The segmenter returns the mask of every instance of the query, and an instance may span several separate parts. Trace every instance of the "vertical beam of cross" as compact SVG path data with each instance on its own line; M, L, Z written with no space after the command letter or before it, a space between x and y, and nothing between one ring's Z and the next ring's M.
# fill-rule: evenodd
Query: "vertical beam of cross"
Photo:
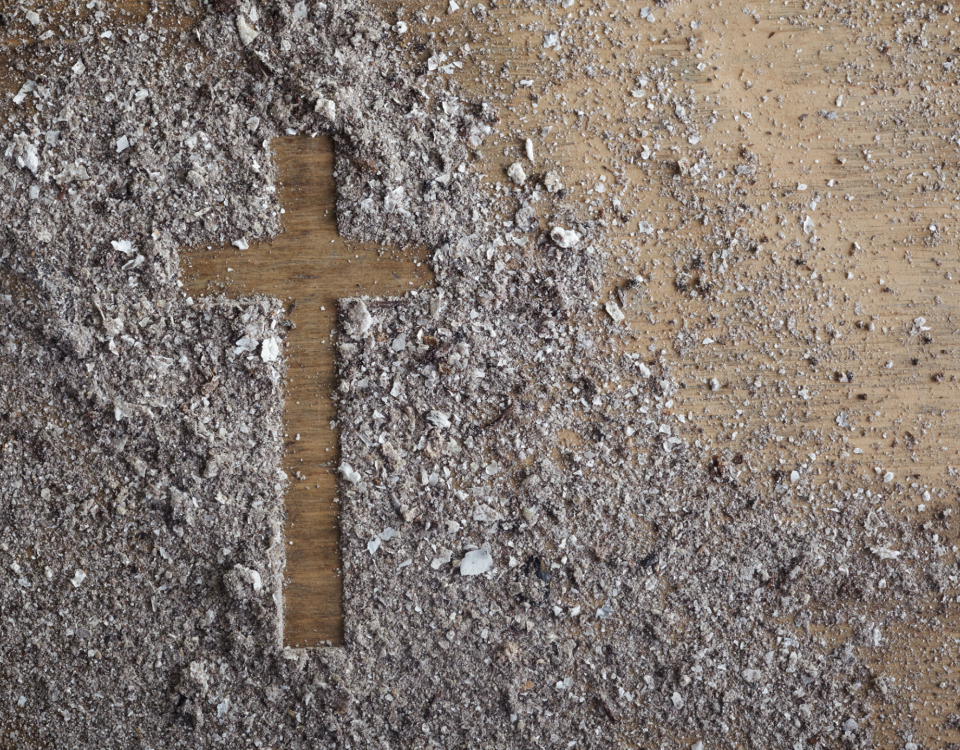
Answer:
M270 243L252 244L243 252L234 247L211 250L199 248L181 253L182 277L186 292L193 295L221 292L231 295L262 293L282 299L296 328L288 334L285 418L285 468L291 480L285 501L287 516L286 540L288 585L285 590L284 644L295 648L342 642L341 583L337 518L335 469L339 464L338 434L333 428L335 405L329 397L335 386L335 355L332 336L337 324L337 299L365 294L380 296L396 295L431 282L432 277L421 256L400 260L380 253L378 248L343 241L337 234L333 172L334 149L330 138L284 137L273 142L280 175L279 198L284 211L284 232Z

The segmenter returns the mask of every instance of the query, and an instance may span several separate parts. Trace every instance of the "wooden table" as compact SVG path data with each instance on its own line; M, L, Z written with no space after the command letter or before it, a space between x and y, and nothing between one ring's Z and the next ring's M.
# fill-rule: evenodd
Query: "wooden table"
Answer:
M922 517L957 504L951 470L960 462L957 362L960 259L957 247L957 80L942 73L960 26L954 15L933 13L932 21L909 20L906 7L889 12L866 6L858 19L794 1L678 4L668 12L654 6L654 22L640 19L640 3L519 8L503 3L487 13L500 24L493 34L471 12L419 1L405 7L406 49L419 60L430 55L414 45L433 32L432 48L452 52L465 66L448 79L464 96L492 99L502 116L499 132L480 147L470 167L506 185L505 166L524 157L524 140L531 137L538 160L527 172L559 171L571 191L565 202L577 211L608 219L608 292L641 273L643 293L629 310L627 346L662 360L686 386L676 402L707 455L740 452L745 436L767 427L776 439L752 449L743 470L764 476L797 467L847 490L891 470L900 486L893 508L914 515L923 487L934 495ZM342 242L335 234L329 142L319 139L278 142L286 231L270 247L185 253L184 279L191 290L264 291L296 304L289 356L288 466L305 477L291 484L286 643L337 642L339 630L332 468L337 462L330 401L334 299L358 292L393 294L428 281L427 269ZM729 171L751 162L756 167L721 198L676 174L678 158L697 154L691 143L645 117L644 100L632 96L637 76L661 66L673 77L677 96L692 92L703 150ZM677 289L678 274L694 272L697 254L709 256L716 222L766 240L758 251L737 250L738 277L777 291L769 298L733 291L693 298ZM931 716L939 707L954 710L956 680L919 685L915 710ZM956 631L953 625L908 649L907 659L927 664ZM584 21L605 23L589 54L567 46L566 39L588 39L578 28ZM543 32L570 26L560 49L543 49ZM633 216L614 225L609 198L616 194ZM810 215L819 243L811 246L801 224ZM638 236L639 220L649 221L661 234ZM836 335L825 359L809 352ZM923 26L927 47L907 47ZM411 20L421 7L430 21L425 27ZM910 335L920 316L931 330ZM587 64L602 73L585 77ZM606 193L594 192L603 177Z

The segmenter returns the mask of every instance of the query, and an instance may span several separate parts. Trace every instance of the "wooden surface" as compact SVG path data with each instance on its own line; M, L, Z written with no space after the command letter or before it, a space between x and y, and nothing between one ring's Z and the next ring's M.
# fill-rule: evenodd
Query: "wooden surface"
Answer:
M283 300L295 328L288 334L285 354L288 362L285 414L286 471L292 480L286 497L287 585L285 592L284 641L290 647L341 643L342 630L335 471L339 464L338 433L334 428L335 404L329 397L335 387L333 343L337 326L337 299L356 295L393 296L429 283L432 276L422 259L408 251L400 260L394 252L342 241L336 232L332 144L329 138L289 137L273 141L282 182L278 194L283 210L283 233L270 243L252 244L247 250L194 248L181 253L182 279L189 294L220 292L233 295L265 293Z
M875 482L877 468L894 472L901 487L895 510L915 514L920 487L934 490L933 511L956 503L953 495L940 495L960 461L957 347L960 343L960 255L957 244L956 78L942 78L941 65L954 50L960 24L951 13L921 24L908 18L909 5L873 14L870 28L852 29L848 19L800 2L678 3L651 23L639 20L641 3L587 3L522 10L506 2L489 10L493 34L465 8L448 16L445 5L418 0L404 7L410 29L403 42L411 55L425 60L431 50L415 51L426 35L465 65L449 79L470 96L494 101L502 118L498 132L479 149L469 166L506 185L505 166L524 157L524 139L530 136L539 159L527 172L561 171L575 210L608 218L609 290L639 272L646 278L642 296L629 311L630 346L666 364L685 385L675 409L691 416L692 434L709 451L740 450L744 435L768 426L778 438L756 452L743 469L763 476L797 467L849 489ZM321 139L278 142L286 232L269 246L185 254L184 280L193 291L264 292L297 302L289 350L288 467L307 478L293 483L289 500L286 643L295 646L337 640L340 628L332 467L336 465L336 434L330 429L332 360L330 343L335 298L360 291L393 295L427 279L423 269L347 245L336 238L329 144ZM729 170L742 163L743 148L757 156L757 174L721 200L702 190L705 213L732 202L747 207L734 224L768 240L762 253L743 258L735 271L745 280L779 279L776 292L761 300L744 291L718 300L693 300L676 292L677 249L705 244L713 227L696 220L662 189L672 185L675 160L694 149L660 125L639 125L642 103L630 97L634 79L656 65L672 71L678 95L690 91L697 102L703 149ZM955 711L956 683L924 679L907 710L929 716L938 708ZM905 658L915 665L929 664L954 634L955 624L932 621L927 638L914 641ZM570 37L594 45L589 55L570 48L543 50L541 31L569 25ZM609 197L619 194L636 216L617 225L610 221ZM807 350L831 337L827 325L840 333L825 360L811 361ZM813 217L820 243L811 247L799 227L805 214ZM911 49L896 33L917 34L922 24L927 47ZM642 218L664 233L649 241L634 235ZM926 318L931 341L908 334L917 316ZM587 62L614 72L590 79L581 75ZM587 37L577 29L603 21L606 34ZM643 144L660 144L649 163L638 157ZM696 333L697 346L677 347L680 333ZM929 721L929 742L938 747L939 723ZM556 79L554 65L566 58L566 79ZM750 315L784 322L778 332ZM837 429L838 412L846 411L851 428ZM607 196L590 193L605 176ZM412 20L419 8L428 14L426 26ZM853 382L838 382L836 372L853 373ZM820 110L837 111L836 121L817 116ZM943 528L943 538L956 544L956 532ZM384 5L391 20L397 4Z
M960 463L957 362L960 255L957 251L957 76L937 79L960 25L953 14L937 14L937 23L910 22L905 11L874 11L870 28L853 31L843 17L821 13L819 5L789 1L738 3L734 9L715 3L682 3L654 11L656 22L639 21L641 3L603 5L579 1L572 9L519 10L504 5L491 12L499 24L493 36L468 13L438 19L428 28L449 47L472 41L457 79L467 93L495 101L503 121L474 166L506 184L505 167L517 159L535 174L557 169L571 192L565 203L607 223L608 290L641 273L646 279L639 302L627 311L634 347L651 359L651 345L685 386L675 410L691 415L704 447L737 449L737 439L768 424L781 439L756 458L755 472L810 461L800 446L830 434L842 409L852 425L814 461L822 479L841 475L845 483L873 476L879 464L902 480L943 487L946 468ZM776 278L764 298L747 289L694 299L676 291L677 273L688 270L677 257L709 256L716 247L708 238L730 204L744 209L727 228L768 238L761 253L735 249L727 275L761 286ZM669 70L675 97L693 96L702 141L692 148L668 108L661 117L642 119L646 100L631 97L637 76L653 68ZM757 156L755 175L720 197L683 179L683 198L703 201L697 210L684 209L673 195L677 160L702 149L729 178L747 151ZM541 32L564 26L574 29L568 38L591 49L543 50ZM896 33L924 26L924 48L893 42ZM615 194L636 215L618 223L609 199ZM808 358L809 350L833 338L830 329L839 332L825 360ZM908 334L916 317L926 318L931 341ZM636 235L638 220L649 221L660 234L650 240ZM811 246L800 225L809 214L819 243ZM530 137L539 160L533 168L524 157L524 139ZM583 22L603 29L606 40L583 32ZM695 334L698 346L677 347L682 334ZM583 76L586 62L612 75ZM640 157L642 146L660 144L648 161ZM837 381L840 371L853 373L853 383ZM804 386L813 394L809 401L797 395ZM836 121L818 114L835 110ZM605 179L605 195L594 190Z

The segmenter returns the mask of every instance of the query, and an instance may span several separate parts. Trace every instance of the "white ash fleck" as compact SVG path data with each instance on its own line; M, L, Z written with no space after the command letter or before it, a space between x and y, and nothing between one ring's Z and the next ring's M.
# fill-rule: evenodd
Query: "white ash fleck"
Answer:
M624 313L615 301L607 301L604 306L606 311L615 324L620 324L626 317L625 313Z
M315 107L316 112L320 113L330 121L336 121L336 103L332 99L322 98L323 97L317 99Z
M560 247L566 249L572 248L579 244L582 238L580 234L574 230L568 230L559 225L552 228L550 234L551 239Z
M563 184L560 175L553 171L548 171L544 177L544 185L548 192L552 194L559 192L563 189Z
M280 356L280 341L274 337L270 337L261 342L261 358L263 362L276 362Z
M485 549L478 549L470 551L466 554L461 562L459 570L462 576L479 576L491 570L493 566L493 560L490 552Z
M258 571L238 563L231 570L224 574L224 585L229 594L235 599L245 600L257 595L262 591L263 587L262 577Z
M360 483L362 478L360 474L356 471L347 463L342 463L339 468L340 473L346 481L352 484L356 484Z
M440 547L437 556L432 559L430 566L433 570L437 570L451 561L453 553L451 549Z
M253 43L259 35L259 31L254 27L250 23L244 15L241 14L237 16L236 22L237 32L242 45L247 46Z
M527 176L525 170L520 162L514 162L509 167L507 171L508 173L508 177L516 184L521 186L526 182Z

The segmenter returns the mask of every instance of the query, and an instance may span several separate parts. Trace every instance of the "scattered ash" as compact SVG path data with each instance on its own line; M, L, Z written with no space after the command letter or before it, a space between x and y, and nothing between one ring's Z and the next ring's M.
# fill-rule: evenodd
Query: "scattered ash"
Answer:
M734 449L713 449L681 405L689 374L624 326L647 291L642 273L609 293L615 221L635 225L636 261L660 231L605 179L591 185L581 207L568 175L544 168L529 137L497 186L482 188L472 164L499 115L456 89L457 60L435 44L416 53L399 48L408 27L355 2L217 2L191 16L188 5L138 19L95 1L53 20L43 9L3 11L3 33L30 46L18 57L0 128L0 528L0 628L0 729L3 743L19 747L611 747L871 747L890 739L916 750L919 719L905 704L923 669L891 663L907 642L955 617L957 570L948 496L882 470L868 482L837 472L828 483L801 458L768 477L755 472L757 455L778 438L769 426L746 433ZM178 246L247 244L281 230L269 139L284 133L330 133L336 139L340 229L350 239L432 246L438 288L396 300L344 300L339 354L345 647L302 651L282 648L283 515L282 432L284 310L274 299L185 299L178 289ZM739 267L765 244L747 225L761 214L744 199L763 162L746 149L731 166L701 143L713 120L667 66L634 66L630 98L644 101L642 140L612 146L614 158L636 165L686 217L712 227L701 243L674 247L673 286L693 307L748 293L725 312L809 342L809 361L829 361L829 343L807 336L773 304L793 280L781 267L754 278ZM555 80L622 78L590 49L555 65ZM673 343L678 354L703 345L702 330L679 329ZM902 50L890 58L900 76L918 74L923 65ZM891 503L920 496L919 519L891 511ZM905 16L904 28L936 23L943 9ZM825 427L794 448L834 441ZM907 31L893 41L923 47L923 36ZM668 179L649 157L671 153ZM571 44L548 29L543 49ZM750 342L752 331L731 326L729 338ZM929 333L925 318L915 317L911 337ZM717 393L726 385L713 375L702 385ZM483 24L495 5L469 11ZM645 25L667 11L642 9ZM803 221L796 244L813 232ZM836 301L821 289L816 304Z
M939 599L955 579L955 566L943 564L944 546L884 511L881 491L858 490L837 508L834 490L797 473L778 477L775 485L738 476L750 459L729 454L704 460L691 425L676 408L680 377L653 355L617 353L623 334L613 321L593 316L591 285L599 287L600 252L587 240L574 252L581 268L544 233L516 257L501 259L487 278L460 280L406 301L348 300L343 303L346 336L339 343L343 462L342 517L347 639L349 652L368 661L382 685L369 695L369 712L400 719L408 695L428 694L421 732L446 743L538 747L575 739L580 747L671 745L681 733L710 745L734 746L752 736L763 746L809 746L830 738L855 747L872 746L878 710L894 710L894 680L868 652L885 654L897 625ZM476 237L440 250L448 268L475 256ZM371 725L367 743L388 734L394 722ZM486 552L480 574L469 555Z

